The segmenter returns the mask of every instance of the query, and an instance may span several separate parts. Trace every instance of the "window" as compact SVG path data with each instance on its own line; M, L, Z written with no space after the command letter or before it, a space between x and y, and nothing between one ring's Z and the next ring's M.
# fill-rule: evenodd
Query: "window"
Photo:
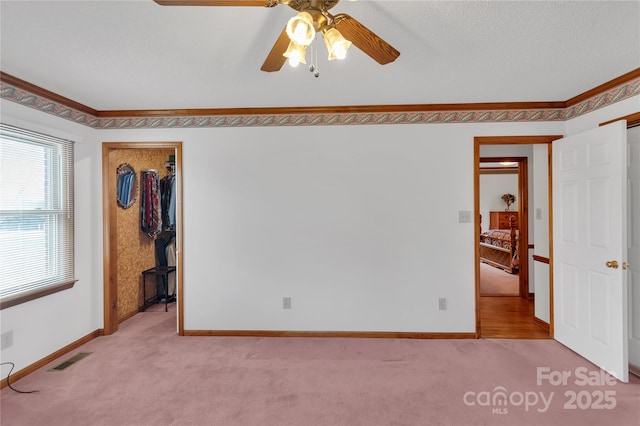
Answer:
M39 297L72 287L74 282L73 211L73 142L0 124L0 305L2 309Z

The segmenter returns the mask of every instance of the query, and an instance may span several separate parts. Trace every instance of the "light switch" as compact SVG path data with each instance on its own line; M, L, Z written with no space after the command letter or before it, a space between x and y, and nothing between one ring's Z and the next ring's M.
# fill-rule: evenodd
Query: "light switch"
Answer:
M471 211L460 211L458 212L459 216L459 223L471 223Z

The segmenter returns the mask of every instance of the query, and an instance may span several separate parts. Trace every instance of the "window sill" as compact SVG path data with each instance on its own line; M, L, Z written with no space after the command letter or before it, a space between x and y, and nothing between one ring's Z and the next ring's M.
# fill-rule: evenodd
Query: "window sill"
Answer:
M1 310L27 302L33 300L59 292L72 288L78 280L74 280L74 281L58 284L35 290L31 292L19 295L9 298L0 301L0 310Z

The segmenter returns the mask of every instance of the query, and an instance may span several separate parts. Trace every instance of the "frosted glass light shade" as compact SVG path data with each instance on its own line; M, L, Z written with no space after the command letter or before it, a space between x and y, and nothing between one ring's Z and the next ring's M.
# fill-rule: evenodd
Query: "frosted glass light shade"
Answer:
M286 32L290 39L290 40L295 42L299 45L308 46L314 39L316 32L314 26L313 19L310 13L306 12L301 12L289 20L286 27Z
M297 44L293 41L291 41L286 51L283 55L288 58L289 65L293 67L297 66L301 63L306 64L306 46Z
M338 30L334 28L330 28L323 33L324 40L326 47L328 51L328 60L339 59L344 59L348 50L352 43L344 38Z

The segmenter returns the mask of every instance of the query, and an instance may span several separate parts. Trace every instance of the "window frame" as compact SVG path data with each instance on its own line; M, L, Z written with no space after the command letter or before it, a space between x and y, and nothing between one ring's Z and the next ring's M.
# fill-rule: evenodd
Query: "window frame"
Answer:
M29 282L16 287L8 294L0 295L0 310L4 309L72 288L78 280L75 279L74 194L74 154L73 141L10 125L0 122L0 137L15 142L45 147L51 147L59 156L59 162L55 164L51 163L46 170L47 179L51 180L52 190L51 194L59 198L58 206L43 210L38 208L21 210L9 209L0 210L0 216L10 217L20 215L18 227L22 228L30 220L40 217L44 220L60 226L47 226L45 242L51 249L46 251L47 256L43 263L54 261L56 273L51 277L43 276L41 281L34 274L34 279ZM64 240L60 246L53 241L60 238Z

